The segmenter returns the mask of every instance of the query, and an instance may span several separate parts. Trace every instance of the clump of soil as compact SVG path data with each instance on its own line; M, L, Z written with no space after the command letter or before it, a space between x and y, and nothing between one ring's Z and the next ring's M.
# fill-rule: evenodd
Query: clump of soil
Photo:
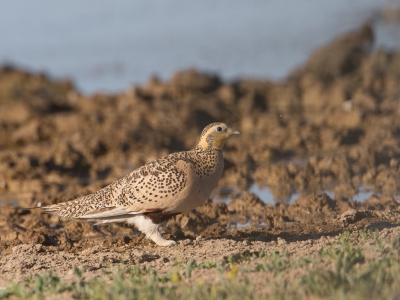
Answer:
M119 94L81 95L69 81L55 81L42 74L32 74L10 67L2 67L0 74L0 283L20 279L32 272L43 272L50 269L67 274L76 264L84 264L90 272L98 272L107 264L123 261L127 264L147 263L157 265L168 265L165 259L185 250L187 245L200 257L205 250L213 249L216 257L221 256L230 240L252 247L250 241L258 240L267 246L279 237L291 241L305 240L315 235L320 236L379 225L376 229L399 223L399 201L400 135L400 52L381 50L370 53L361 45L372 40L372 34L365 25L360 30L339 38L315 52L304 65L296 70L284 82L242 79L232 82L223 82L217 75L200 73L194 70L180 71L165 83L154 77L144 86L134 86ZM96 227L84 222L71 221L63 222L53 216L42 215L33 207L66 201L95 191L117 180L141 165L172 152L190 149L195 146L202 128L213 121L224 121L243 132L238 138L229 140L224 150L225 170L219 185L234 187L230 203L213 203L211 199L194 211L176 217L166 223L167 234L180 241L178 247L162 250L143 238L135 229L123 224L113 224ZM255 182L270 189L278 203L274 205L266 204L256 195L249 192L249 187ZM351 200L361 186L369 186L375 194L361 204ZM293 192L303 194L291 206L285 203ZM319 192L334 188L334 198ZM233 228L231 224L250 223L246 228ZM330 59L339 50L340 57Z

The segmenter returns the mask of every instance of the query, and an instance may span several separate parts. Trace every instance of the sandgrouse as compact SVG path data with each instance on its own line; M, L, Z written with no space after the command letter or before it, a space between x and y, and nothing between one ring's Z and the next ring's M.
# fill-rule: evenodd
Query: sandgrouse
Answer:
M126 222L134 225L150 239L160 246L170 246L177 243L172 240L167 240L159 232L160 225L167 220L175 215L189 211L203 204L217 184L222 175L224 164L222 148L228 137L240 132L223 123L212 123L205 127L201 134L199 143L193 150L173 153L165 157L156 160L141 167L114 183L92 194L70 201L43 207L41 212L57 215L65 219L83 219L100 224L114 222Z

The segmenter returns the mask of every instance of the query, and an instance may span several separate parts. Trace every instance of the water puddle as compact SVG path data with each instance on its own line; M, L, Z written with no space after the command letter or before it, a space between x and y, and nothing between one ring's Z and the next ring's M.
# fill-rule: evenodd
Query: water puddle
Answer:
M248 221L245 223L235 222L231 222L229 226L230 229L234 229L245 228L250 226L252 222L249 218Z
M274 204L278 202L281 203L286 203L290 204L294 202L300 195L301 194L294 193L289 196L276 199L268 187L259 188L257 185L258 184L254 184L250 187L249 191L254 194L255 194L266 204Z
M302 195L299 193L293 193L289 196L285 198L277 199L276 198L267 187L259 188L255 183L249 191L257 195L264 203L269 204L274 204L278 202L283 203L292 204L297 198ZM359 190L358 194L354 195L351 199L359 202L363 202L375 193L369 188L364 186L360 186L358 190ZM326 193L330 198L335 198L335 193L330 190L322 190L317 192L318 194L322 193ZM381 194L376 194L379 196Z
M4 194L0 194L0 208L9 205L17 207L21 205L19 204L29 199L32 195L31 193L24 193L20 194L14 193L8 193Z
M239 193L238 189L233 187L222 187L216 189L212 192L211 197L212 198L214 203L223 203L228 204L232 201L231 196L232 196Z
M353 200L357 201L358 202L362 202L364 201L374 194L374 192L368 188L366 187L360 187L359 189L359 193L353 196ZM380 196L382 195L378 194L376 195Z
M248 191L258 196L265 204L269 204L284 203L291 204L298 198L303 194L300 193L293 193L287 196L280 196L279 198L275 197L271 191L268 187L258 187L257 184L253 184ZM214 203L223 203L228 204L232 201L232 197L241 197L241 193L237 188L231 187L224 187L220 188L213 192L212 197ZM358 193L351 198L359 203L364 201L374 194L380 197L380 194L374 193L369 187L361 186ZM316 193L326 193L329 197L334 198L335 194L332 190L321 190Z

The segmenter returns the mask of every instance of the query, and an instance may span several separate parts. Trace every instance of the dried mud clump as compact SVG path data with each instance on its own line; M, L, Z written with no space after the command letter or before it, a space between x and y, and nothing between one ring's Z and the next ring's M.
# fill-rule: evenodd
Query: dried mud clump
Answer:
M373 42L372 29L366 25L352 33L338 38L314 52L306 63L280 83L263 80L238 79L232 82L225 82L216 75L200 73L195 70L179 71L168 82L153 78L143 86L132 86L123 93L86 95L79 93L69 81L55 81L42 74L33 74L7 66L0 69L0 275L9 278L14 266L20 274L56 267L62 257L66 262L58 270L69 270L83 253L99 253L99 259L87 263L88 268L101 269L102 264L123 260L129 263L158 260L146 253L156 247L127 225L113 224L96 227L84 222L70 221L64 222L53 216L42 215L33 207L66 201L95 191L115 181L141 165L171 152L189 149L195 146L201 130L207 123L223 120L241 131L239 138L228 141L224 149L225 171L219 187L231 187L230 202L216 203L210 200L202 206L167 223L168 232L184 244L197 243L196 236L201 234L202 239L228 238L249 243L253 239L266 242L280 238L303 239L316 234L320 235L361 228L375 224L399 224L399 206L400 130L400 52L383 50L371 51L364 46ZM261 196L250 193L249 189L254 182L260 187L268 187L278 204L265 204ZM362 204L351 199L363 187L368 187L374 194ZM287 204L293 192L302 195L291 205ZM138 252L123 252L126 247L143 249ZM335 192L332 197L322 192L328 190ZM55 259L48 268L45 259Z

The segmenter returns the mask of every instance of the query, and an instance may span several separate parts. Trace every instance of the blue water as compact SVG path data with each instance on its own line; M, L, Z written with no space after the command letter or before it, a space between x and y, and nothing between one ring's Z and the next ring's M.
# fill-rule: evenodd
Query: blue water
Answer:
M257 184L253 184L248 191L258 196L264 203L269 204L274 204L278 202L282 202L284 203L291 204L302 195L298 193L293 193L285 199L276 199L268 188L269 187L258 188ZM358 193L352 197L352 201L353 200L360 202L364 201L375 193L367 187L361 186ZM212 195L214 202L230 203L231 199L230 195L237 193L239 192L233 188L226 188L226 194L222 196L218 197L214 195ZM319 193L326 193L329 197L334 198L335 194L331 191L328 190L324 191L319 191Z
M32 195L28 193L15 194L17 193L7 193L5 194L0 194L0 207L3 207L7 205L15 206L19 206L19 204L20 202L25 200Z
M44 71L57 78L64 77L72 78L79 89L84 92L125 90L130 84L146 82L154 73L164 79L169 78L178 69L193 67L212 72L216 72L227 79L245 76L275 79L281 79L296 66L303 63L312 50L340 33L358 27L365 19L376 16L384 4L392 1L386 0L331 1L325 0L257 0L241 1L237 0L197 1L175 0L143 0L127 1L94 0L78 1L15 0L2 2L0 12L0 64L9 63L35 71ZM398 47L400 43L399 30L387 27L378 22L376 26L378 33L377 46Z
M250 189L250 191L260 197L261 200L265 203L272 204L276 203L276 200L273 195L267 187L262 188L260 189L255 183ZM358 194L354 195L351 199L360 202L364 201L374 194L371 190L365 187L360 187L359 190ZM301 194L297 193L293 193L287 198L289 199L284 199L286 203L290 204L294 202L297 198L301 196ZM318 193L326 193L329 197L334 198L335 194L334 192L330 191L321 191Z

